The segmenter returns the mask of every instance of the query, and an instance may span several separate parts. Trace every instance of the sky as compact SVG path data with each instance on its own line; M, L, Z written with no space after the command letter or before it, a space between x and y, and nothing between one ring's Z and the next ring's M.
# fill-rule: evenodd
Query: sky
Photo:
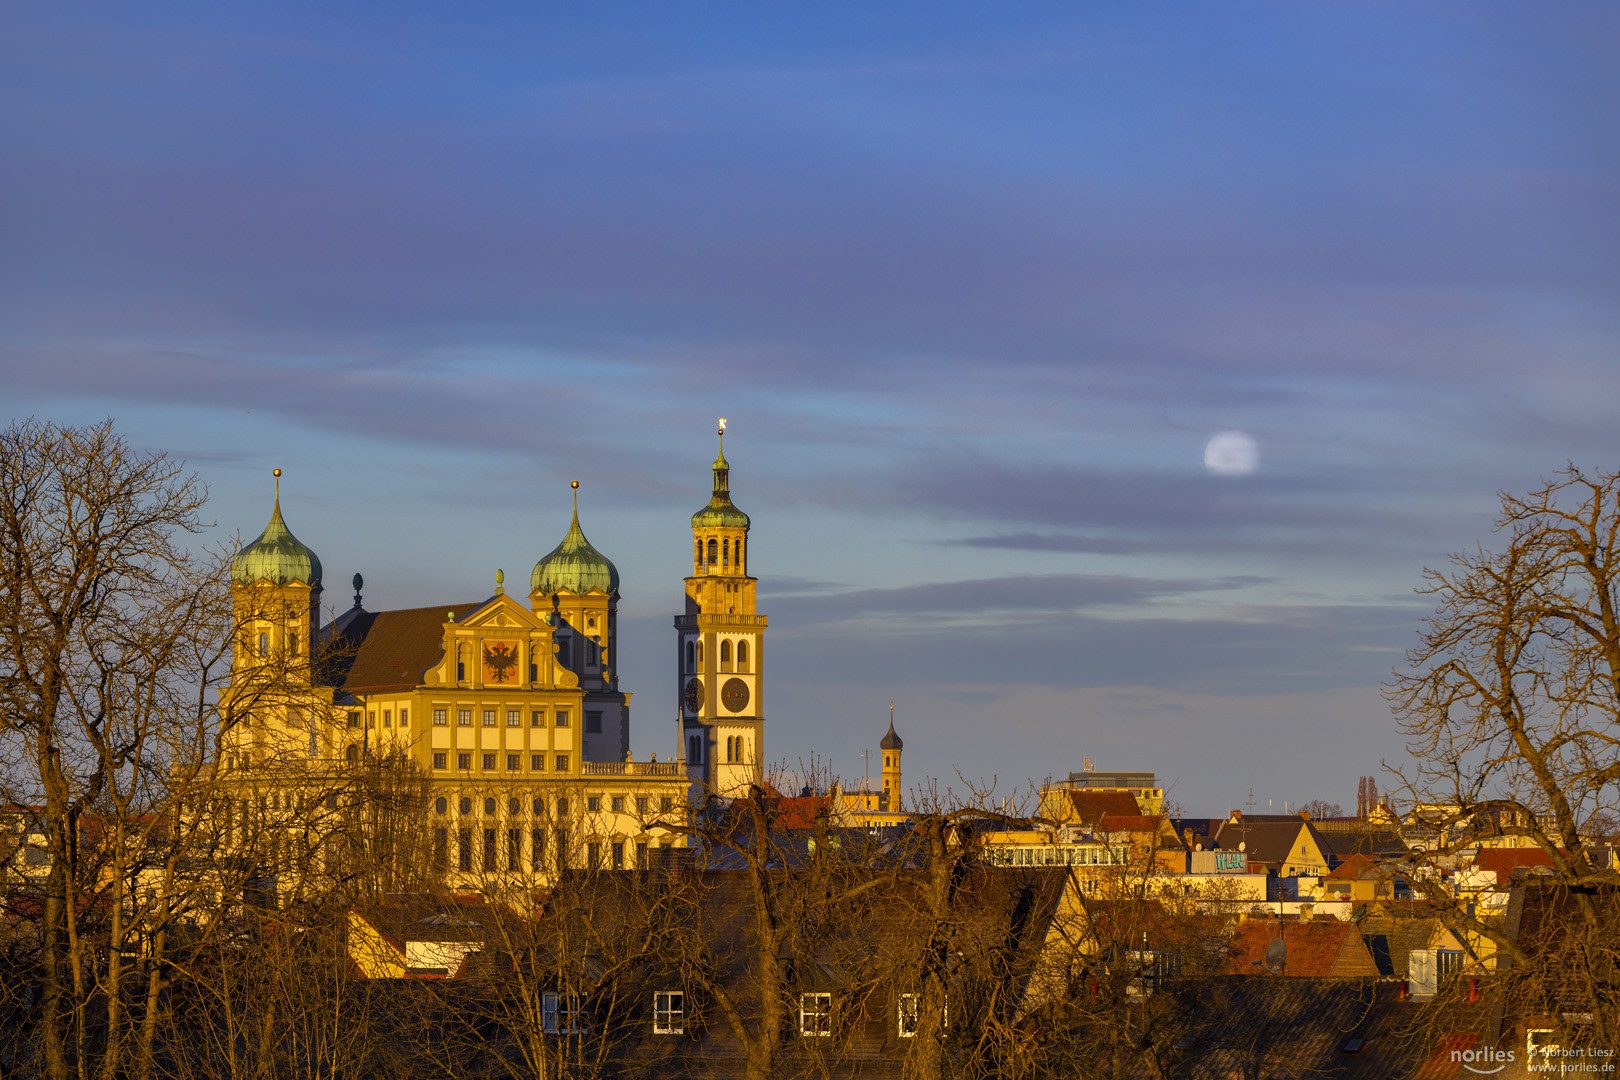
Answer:
M764 690L767 756L860 778L894 705L907 783L1016 790L1083 767L1153 770L1188 814L1324 799L1353 808L1356 778L1401 762L1405 743L1380 691L1422 627L1422 569L1491 539L1498 490L1521 491L1570 462L1612 469L1620 452L1620 217L1620 9L1604 4L1231 3L958 5L930 4L8 5L0 53L0 419L115 420L132 443L182 457L211 487L209 543L252 540L268 518L272 467L282 467L285 520L320 557L339 610L358 570L369 609L459 603L491 593L497 567L518 583L566 531L573 478L586 534L621 570L622 665L636 757L675 750L675 636L693 512L706 502L716 418L725 415L735 501L752 516L751 565L770 624Z

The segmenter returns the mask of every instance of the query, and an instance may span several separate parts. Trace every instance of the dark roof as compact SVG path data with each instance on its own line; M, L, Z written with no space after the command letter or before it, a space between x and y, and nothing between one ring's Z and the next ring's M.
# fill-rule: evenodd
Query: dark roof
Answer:
M880 741L880 750L903 751L903 740L899 737L894 728L891 715L891 722L887 732Z
M1302 828L1310 828L1302 819L1287 817L1274 820L1259 821L1247 817L1239 822L1226 821L1214 841L1213 847L1223 850L1237 850L1242 843L1251 863L1263 863L1277 868L1292 856L1292 845Z
M438 663L442 657L443 626L448 610L463 615L481 605L473 603L376 612L356 611L347 621L333 647L339 667L336 682L341 691L351 693L409 689L421 685L425 671Z
M1397 986L1356 979L1275 978L1234 975L1193 980L1160 991L1161 1007L1177 1020L1163 1032L1161 1045L1172 1047L1176 1064L1197 1069L1172 1074L1214 1077L1251 1075L1259 1063L1266 1063L1265 1076L1318 1077L1327 1080L1388 1080L1392 1077L1444 1080L1473 1076L1450 1058L1450 1050L1475 1047L1491 1025L1487 1004L1458 1005L1439 1023L1422 1023L1423 1004L1401 996ZM1161 1075L1151 1054L1132 1073L1133 1080L1157 1080Z
M1407 980L1410 970L1410 952L1426 948L1439 922L1438 918L1428 915L1412 916L1399 910L1392 911L1386 907L1364 909L1365 914L1354 923L1369 951L1382 978Z
M1334 860L1341 861L1357 854L1373 858L1403 857L1410 853L1408 847L1398 834L1389 830L1366 829L1351 831L1324 831L1313 822L1312 827L1325 852Z

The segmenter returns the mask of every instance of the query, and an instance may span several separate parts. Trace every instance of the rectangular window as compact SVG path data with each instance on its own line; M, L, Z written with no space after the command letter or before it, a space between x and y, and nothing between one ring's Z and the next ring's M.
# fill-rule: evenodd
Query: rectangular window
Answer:
M625 844L621 841L616 841L612 843L611 850L612 863L613 869L618 870L624 869Z
M555 769L559 772L568 772L570 767L570 754L563 753L555 755Z
M513 709L507 710L507 726L510 728L516 728L521 727L521 710Z
M433 769L443 769L447 768L447 752L433 752Z
M558 870L566 870L568 866L568 834L566 829L557 829L556 834L556 860Z
M447 709L435 708L433 711L433 724L436 726L447 726Z
M587 811L592 813L599 812L600 808L600 796L587 796Z
M376 712L372 710L367 712L366 725L367 729L376 729Z
M496 761L497 755L494 753L482 753L482 768L487 771L491 771L496 769Z
M384 710L382 714L383 718L383 727L388 728L392 727L392 714L391 710Z
M658 1034L684 1034L684 993L680 991L660 991L654 993L654 1032Z
M472 713L470 709L458 709L458 726L471 726L472 722Z
M544 710L537 709L532 711L531 716L531 727L538 728L544 727Z
M269 635L266 631L259 634L259 655L266 658L269 654Z
M915 1037L918 1028L919 1006L919 996L915 994L901 994L898 1000L898 1010L897 1033L899 1037L906 1038Z
M590 842L587 846L587 864L588 868L595 870L600 868L600 842Z
M585 711L585 732L588 734L600 734L602 731L602 712L597 710Z
M461 870L469 872L472 868L472 835L470 830L458 830L458 865Z
M507 771L521 771L521 754L513 753L506 754L507 762Z
M1459 974L1463 967L1463 952L1459 950L1449 950L1441 949L1436 951L1435 971L1438 980L1442 982Z
M569 710L557 710L555 716L555 726L559 728L566 728L570 726L569 714Z
M832 995L828 993L802 993L801 997L800 1018L800 1029L801 1035L813 1037L826 1037L832 1035Z
M663 796L660 801L660 810L664 813L669 813L672 809L672 797L668 796Z
M358 729L361 725L361 713L358 711L348 711L347 721L348 727Z
M433 844L433 865L436 870L444 870L447 865L447 829L437 827L434 831Z
M537 772L543 772L545 763L545 755L542 753L531 755L531 770Z
M465 770L470 770L472 767L472 755L469 751L457 754L458 764L458 769Z
M519 828L508 829L507 841L508 845L508 865L510 870L515 872L522 870L522 832Z
M645 815L649 809L649 799L645 796L638 796L635 800L636 810L638 814Z
M497 710L493 709L484 709L482 712L482 725L485 727L493 727L497 726Z
M545 846L545 837L544 830L534 828L531 832L531 865L533 870L538 871L543 870Z
M625 806L625 802L624 797L620 795L616 795L611 798L611 808L614 813L623 813Z
M404 729L408 727L408 708L400 708L398 715L398 727Z
M577 996L573 994L560 995L555 992L544 992L542 1000L542 1024L544 1032L552 1034L564 1033L569 1034L577 1034L582 1032L582 1017Z
M557 637L558 648L557 651L558 663L565 667L572 667L571 654L571 638L565 635Z
M497 846L497 836L495 828L485 828L483 832L483 868L486 873L497 870L496 858Z
M647 866L647 851L648 845L644 842L638 842L636 845L636 867L644 870Z

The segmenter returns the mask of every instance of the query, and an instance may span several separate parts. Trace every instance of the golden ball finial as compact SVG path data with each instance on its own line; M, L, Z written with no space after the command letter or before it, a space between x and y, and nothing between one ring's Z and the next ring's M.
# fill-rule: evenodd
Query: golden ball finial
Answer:
M275 468L273 471L273 477L279 478L282 474L282 470L279 468Z
M579 487L579 481L573 480L571 483L571 488L577 490Z

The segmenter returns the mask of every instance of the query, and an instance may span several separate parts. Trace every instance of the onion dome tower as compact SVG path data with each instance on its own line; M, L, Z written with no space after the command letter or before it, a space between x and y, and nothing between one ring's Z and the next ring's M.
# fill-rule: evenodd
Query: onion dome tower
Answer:
M236 652L238 666L247 659L255 669L272 669L303 681L309 679L311 646L319 629L319 609L322 586L322 567L317 555L294 536L283 519L279 504L280 468L274 469L275 497L271 518L262 533L233 558L230 567L238 630L243 639Z
M732 503L729 487L729 464L722 449L726 420L719 421L720 450L712 466L713 480L711 500L691 517L694 545L692 574L686 578L685 613L676 616L678 689L682 738L680 750L687 763L689 777L724 795L740 793L762 780L763 742L763 639L768 620L756 610L756 579L747 574L749 517Z
M895 730L893 717L894 707L891 701L890 710L890 724L887 732L879 742L883 757L883 809L894 812L901 810L901 756L903 749L903 741Z
M620 580L615 564L591 544L580 527L578 508L578 480L570 482L573 490L573 519L563 539L553 550L536 563L531 574L530 605L535 614L551 623L559 664L577 674L586 693L580 732L582 761L622 761L629 749L627 695L617 691L617 608Z

